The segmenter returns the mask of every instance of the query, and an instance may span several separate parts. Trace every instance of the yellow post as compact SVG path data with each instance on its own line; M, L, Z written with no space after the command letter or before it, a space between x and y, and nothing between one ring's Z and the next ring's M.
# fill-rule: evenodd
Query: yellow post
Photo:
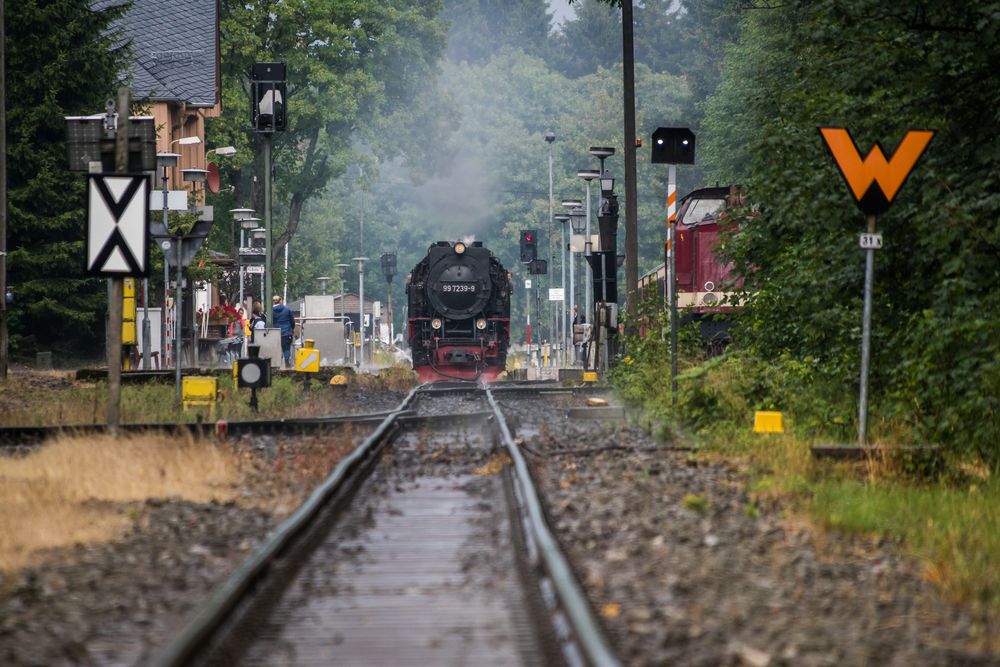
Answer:
M305 339L303 342L304 347L296 351L295 370L301 372L318 373L320 366L320 351L314 347L314 339Z
M208 407L210 417L214 417L216 401L218 396L217 381L216 377L187 376L182 378L182 396L183 408L186 412L191 408Z

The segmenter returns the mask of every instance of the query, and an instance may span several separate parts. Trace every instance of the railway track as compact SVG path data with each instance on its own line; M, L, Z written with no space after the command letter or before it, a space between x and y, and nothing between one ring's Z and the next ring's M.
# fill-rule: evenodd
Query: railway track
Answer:
M563 390L551 385L509 385L484 388L457 383L417 388L380 422L360 446L345 459L301 507L221 586L152 664L162 667L197 664L335 664L614 665L618 663L545 520L535 488L500 406L501 397Z

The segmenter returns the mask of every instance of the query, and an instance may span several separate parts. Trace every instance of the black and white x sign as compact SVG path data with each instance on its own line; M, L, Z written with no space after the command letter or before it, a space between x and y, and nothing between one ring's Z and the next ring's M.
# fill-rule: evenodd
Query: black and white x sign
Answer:
M87 258L87 273L99 276L129 276L144 277L148 275L149 224L148 220L150 189L148 176L144 175L128 175L88 174L88 219L86 244Z

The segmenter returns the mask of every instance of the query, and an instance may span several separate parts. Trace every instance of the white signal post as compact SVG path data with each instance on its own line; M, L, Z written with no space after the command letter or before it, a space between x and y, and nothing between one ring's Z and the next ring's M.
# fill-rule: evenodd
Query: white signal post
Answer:
M667 294L670 311L671 351L671 399L672 407L676 408L677 396L678 352L678 319L676 295L676 256L675 245L677 220L676 211L676 165L668 164L668 191L667 206L668 224L667 247L669 264L666 285Z

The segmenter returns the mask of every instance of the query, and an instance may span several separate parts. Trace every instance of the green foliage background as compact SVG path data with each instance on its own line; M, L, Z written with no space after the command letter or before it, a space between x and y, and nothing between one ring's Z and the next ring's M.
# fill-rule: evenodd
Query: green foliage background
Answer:
M848 394L856 394L864 258L855 238L866 226L818 133L817 125L849 127L863 153L879 141L890 154L909 128L935 128L938 134L892 206L878 221L886 246L876 254L872 389L877 416L896 418L912 426L915 440L948 443L982 454L995 464L1000 463L1000 278L1000 147L996 132L1000 87L993 65L1000 55L1000 4L993 2L932 3L923 1L825 0L819 2L749 3L740 8L739 38L729 47L718 92L708 101L702 146L711 178L749 184L752 198L765 214L727 244L755 297L746 314L742 339L760 358L814 359L818 373Z

